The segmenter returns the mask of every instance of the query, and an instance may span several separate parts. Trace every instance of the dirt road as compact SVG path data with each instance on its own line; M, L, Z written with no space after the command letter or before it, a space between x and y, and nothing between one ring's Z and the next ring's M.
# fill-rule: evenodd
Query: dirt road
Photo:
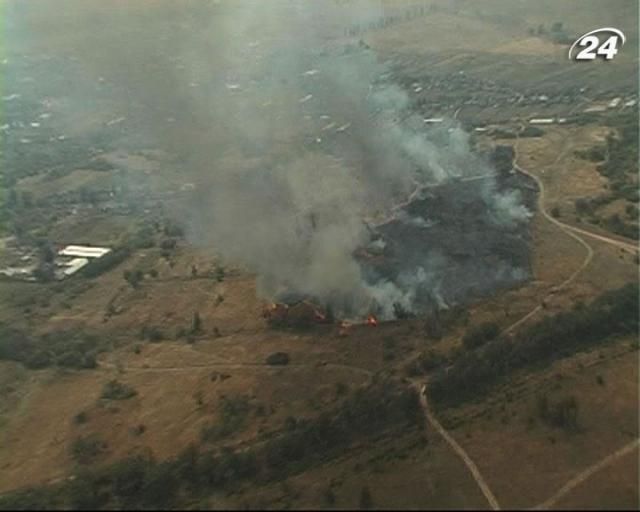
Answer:
M531 173L518 165L517 141L514 148L515 154L513 166L515 170L534 180L539 190L537 201L538 209L546 220L555 225L565 233L583 246L586 251L586 257L582 264L566 279L554 288L554 294L571 284L584 269L591 263L594 253L592 247L574 232L575 228L559 221L547 212L545 203L546 199L544 183L536 175ZM503 333L509 333L516 329L521 325L544 309L541 303L532 310L513 324L506 328ZM556 165L563 155L561 151L551 165Z
M444 428L433 414L429 407L426 394L426 385L420 386L417 381L412 381L413 385L419 393L420 399L420 403L423 409L427 421L444 439L465 464L490 506L492 510L501 510L499 503L487 484L475 463L465 451Z
M552 508L563 497L575 488L583 483L593 475L618 459L634 451L640 444L640 439L636 439L586 469L568 482L558 490L555 494L545 501L534 508L534 510L546 510Z

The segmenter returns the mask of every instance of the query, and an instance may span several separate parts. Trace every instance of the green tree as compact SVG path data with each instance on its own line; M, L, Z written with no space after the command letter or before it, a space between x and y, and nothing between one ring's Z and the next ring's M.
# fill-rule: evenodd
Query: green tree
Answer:
M191 332L192 334L196 334L202 332L202 323L201 318L198 312L196 311L195 311L192 318Z
M105 399L114 400L125 400L133 397L137 395L137 391L131 387L127 385L116 380L111 380L104 385L101 395L101 398Z
M81 464L89 464L105 451L107 446L105 442L95 436L90 436L88 437L81 437L76 439L71 446L71 454L74 459L77 462Z

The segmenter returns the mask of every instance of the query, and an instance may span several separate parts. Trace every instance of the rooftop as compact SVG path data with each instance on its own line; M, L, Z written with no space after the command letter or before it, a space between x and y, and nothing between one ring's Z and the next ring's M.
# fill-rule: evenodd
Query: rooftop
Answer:
M74 245L69 245L64 248L57 253L61 256L68 256L82 258L99 258L110 252L112 250L109 248Z

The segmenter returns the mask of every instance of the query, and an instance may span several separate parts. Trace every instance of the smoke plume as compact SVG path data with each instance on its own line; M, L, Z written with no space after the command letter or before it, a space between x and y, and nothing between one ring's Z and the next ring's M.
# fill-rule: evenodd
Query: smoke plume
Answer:
M136 118L138 134L154 141L180 162L182 180L196 184L184 220L191 242L210 249L230 263L242 265L257 275L259 295L270 301L290 296L308 297L331 307L339 315L355 319L376 310L384 319L394 315L394 307L413 312L425 290L440 308L448 304L440 289L450 266L447 253L435 247L391 274L367 269L356 255L363 247L384 250L385 240L375 232L392 218L414 230L427 230L437 221L407 210L412 199L429 204L429 190L455 180L486 175L476 186L486 215L495 226L511 226L525 222L529 214L515 193L499 193L489 164L471 152L468 135L452 120L431 129L417 113L409 93L398 84L391 66L359 39L344 40L345 28L354 23L365 24L385 17L386 11L379 2L248 1L219 1L213 2L154 2L146 9L114 1L107 8L95 2L75 3L67 10L78 24L96 27L96 18L111 31L87 30L82 44L65 48L83 65L85 74L110 86L115 110Z

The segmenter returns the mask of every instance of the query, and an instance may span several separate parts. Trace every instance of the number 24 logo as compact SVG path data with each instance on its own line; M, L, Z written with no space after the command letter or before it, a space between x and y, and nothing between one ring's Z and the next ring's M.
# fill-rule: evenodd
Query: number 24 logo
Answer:
M600 28L583 35L574 42L569 51L568 59L581 60L595 60L597 56L601 56L607 60L612 60L618 51L618 44L621 40L620 48L624 44L626 39L624 33L618 29L612 28ZM610 36L601 43L598 33L605 33ZM573 52L576 46L584 48L573 57Z

